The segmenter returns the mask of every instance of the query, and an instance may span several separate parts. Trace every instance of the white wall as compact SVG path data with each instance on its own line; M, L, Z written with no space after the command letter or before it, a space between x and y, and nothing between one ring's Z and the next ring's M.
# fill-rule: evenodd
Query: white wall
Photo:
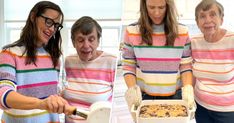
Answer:
M219 1L224 7L224 20L223 27L232 31L234 31L234 14L233 9L234 1L232 0L216 0Z
M0 49L1 51L1 47L5 44L5 39L3 33L4 35L4 0L0 0Z

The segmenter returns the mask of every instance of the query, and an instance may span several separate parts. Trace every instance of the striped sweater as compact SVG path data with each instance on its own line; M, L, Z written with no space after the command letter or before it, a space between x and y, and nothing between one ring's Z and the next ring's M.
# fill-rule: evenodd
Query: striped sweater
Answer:
M208 109L215 111L227 112L228 111L234 111L234 32L227 32L222 39L215 43L210 43L206 42L202 35L193 38L191 42L192 52L192 56L194 60L193 69L194 76L196 77L195 92L195 98L198 103Z
M8 107L5 100L8 92L12 91L16 91L21 94L42 99L47 97L50 95L57 93L58 73L58 69L54 69L51 59L48 53L42 48L37 49L37 56L36 67L34 64L26 65L25 64L26 57L22 55L25 49L22 45L21 47L16 46L3 51L0 54L0 96L1 101L0 106L4 111L2 118L2 123L59 123L59 119L58 114L54 114L50 113L45 110L33 109L35 110L19 110Z
M65 99L67 99L70 104L76 106L80 109L89 110L90 105L95 102L100 101L111 101L113 90L113 84L115 76L116 61L116 57L107 53L103 52L99 57L91 61L85 62L84 62L80 60L77 54L75 55L67 56L65 62L66 76L68 83L68 85L63 92L64 94ZM66 118L66 122L69 123L77 122L81 123L83 118L74 116L69 116L67 117Z
M139 85L142 91L143 91L150 95L155 96L170 96L175 94L176 89L180 88L182 84L180 80L180 75L182 72L191 71L190 40L187 27L183 26L184 25L179 25L179 35L175 41L174 46L165 46L166 40L164 31L163 26L154 27L154 32L152 36L153 41L153 45L149 46L146 44L142 43L138 25L133 25L127 27L125 34L124 42L123 55L123 67L124 75L129 74L136 76L137 81L137 85Z

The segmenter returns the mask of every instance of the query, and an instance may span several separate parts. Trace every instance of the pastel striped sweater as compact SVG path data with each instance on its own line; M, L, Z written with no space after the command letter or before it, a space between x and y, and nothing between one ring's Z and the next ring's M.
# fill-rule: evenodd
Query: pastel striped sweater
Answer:
M142 43L138 25L132 25L127 27L124 40L123 57L123 65L124 75L131 74L136 76L137 81L137 85L139 85L142 91L143 91L150 95L155 96L170 96L175 94L176 89L181 88L182 84L180 80L180 73L188 71L191 71L190 40L187 27L183 26L184 25L179 25L179 35L175 41L174 46L165 46L166 40L163 25L154 27L154 32L152 36L153 41L153 45L149 46L146 44Z
M107 53L103 52L100 56L92 61L84 62L80 60L77 54L69 56L66 57L65 63L66 73L66 77L68 82L68 86L66 87L64 91L64 95L65 99L67 99L70 104L78 107L79 109L88 110L91 104L98 101L111 101L112 97L113 89L113 84L115 76L116 61L116 57ZM69 123L78 123L85 122L83 118L75 116L70 116L66 117L66 122Z
M0 52L0 96L1 101L0 106L4 111L1 119L3 123L59 123L59 119L58 114L49 113L49 111L36 109L32 110L19 110L8 107L5 100L7 95L10 91L16 91L21 94L42 99L46 98L50 95L57 93L58 73L59 69L54 69L51 59L48 53L42 48L37 49L37 58L36 67L34 64L26 65L25 64L26 57L22 55L25 49L22 45L21 47L16 46Z
M195 91L195 98L198 103L208 109L215 111L225 112L230 111L234 111L234 32L227 32L222 39L215 43L210 43L206 42L202 35L193 38L191 42L192 52L192 56L194 60L193 69L193 73L196 78Z

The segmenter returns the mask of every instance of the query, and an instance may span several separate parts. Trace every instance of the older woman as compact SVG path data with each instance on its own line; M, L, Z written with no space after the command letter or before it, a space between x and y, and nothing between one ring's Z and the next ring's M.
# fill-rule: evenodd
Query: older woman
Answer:
M196 77L195 92L195 97L197 104L197 109L195 118L197 123L233 123L234 119L234 86L233 88L234 79L234 33L226 30L220 27L223 23L224 9L222 5L218 2L214 0L203 0L197 5L195 15L197 24L203 34L199 36L194 38L191 42L192 50L192 56L194 60L193 69L194 76Z
M112 99L113 88L115 72L116 62L116 58L117 57L103 51L97 49L99 45L102 33L102 29L100 25L92 18L88 16L83 16L74 23L71 29L71 37L73 45L77 52L76 54L70 55L66 57L65 66L67 76L66 79L68 81L68 85L63 92L63 96L71 105L75 106L80 109L89 110L90 106L94 103L100 101L111 101ZM83 118L75 115L66 116L66 123L85 123L88 121Z

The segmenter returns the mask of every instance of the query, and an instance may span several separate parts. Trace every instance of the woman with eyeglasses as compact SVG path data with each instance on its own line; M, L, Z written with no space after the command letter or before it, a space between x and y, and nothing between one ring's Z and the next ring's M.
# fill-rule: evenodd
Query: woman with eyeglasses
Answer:
M4 110L1 121L4 123L31 123L35 122L42 123L60 123L58 113L63 113L70 114L68 109L71 108L63 98L57 95L57 90L59 66L59 58L61 54L61 39L60 30L62 29L63 17L64 19L63 13L58 5L48 1L40 1L31 10L25 25L22 30L19 40L4 47L0 54L0 93L1 99L0 108Z

